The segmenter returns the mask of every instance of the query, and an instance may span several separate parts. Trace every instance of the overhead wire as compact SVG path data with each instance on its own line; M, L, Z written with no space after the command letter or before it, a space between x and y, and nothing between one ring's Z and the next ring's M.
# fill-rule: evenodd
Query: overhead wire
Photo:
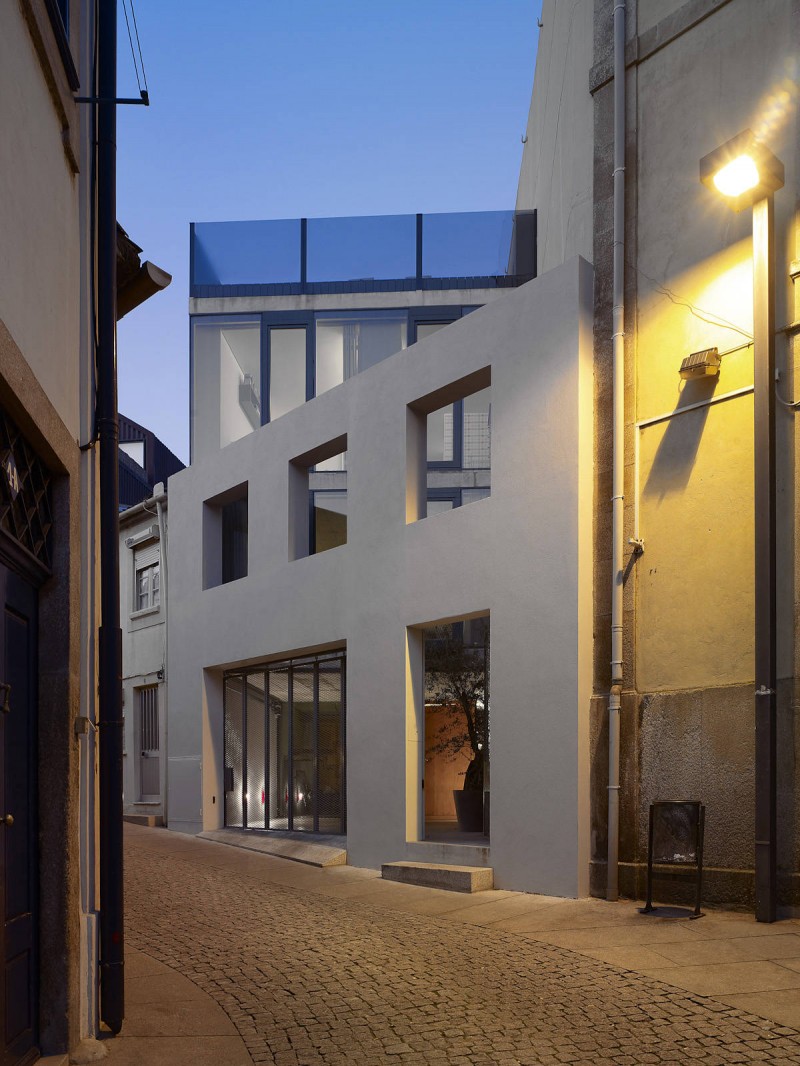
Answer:
M137 23L133 0L122 0L122 4L137 83L140 94L148 92L148 87ZM134 47L134 34L136 39L136 47ZM133 25L133 34L131 30L131 21ZM128 11L130 5L130 18Z

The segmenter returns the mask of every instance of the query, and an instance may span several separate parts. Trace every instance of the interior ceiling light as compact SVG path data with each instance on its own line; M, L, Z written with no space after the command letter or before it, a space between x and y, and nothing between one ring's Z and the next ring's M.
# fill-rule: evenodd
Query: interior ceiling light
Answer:
M738 211L782 187L784 183L784 166L767 147L756 140L750 129L744 131L701 159L700 164L700 177L703 184L724 196L731 207Z

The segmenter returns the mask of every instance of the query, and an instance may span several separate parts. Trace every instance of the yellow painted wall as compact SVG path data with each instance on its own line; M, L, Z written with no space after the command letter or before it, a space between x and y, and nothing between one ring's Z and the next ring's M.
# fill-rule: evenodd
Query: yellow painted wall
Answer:
M637 687L641 691L716 686L744 682L753 678L753 403L751 394L680 415L669 421L640 430L640 530L646 549L638 564L636 654Z

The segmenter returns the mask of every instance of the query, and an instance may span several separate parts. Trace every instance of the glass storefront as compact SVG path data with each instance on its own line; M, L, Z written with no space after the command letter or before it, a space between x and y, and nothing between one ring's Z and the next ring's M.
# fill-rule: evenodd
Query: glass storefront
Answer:
M224 685L225 791L225 825L251 829L271 829L340 834L345 832L345 776L344 709L345 657L343 652L269 664L225 675Z

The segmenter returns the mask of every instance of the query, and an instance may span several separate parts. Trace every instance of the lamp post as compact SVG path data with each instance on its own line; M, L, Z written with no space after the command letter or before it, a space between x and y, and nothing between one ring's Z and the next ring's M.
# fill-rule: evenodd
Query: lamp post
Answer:
M724 197L735 211L753 206L754 419L755 594L755 839L756 919L762 922L774 922L777 916L776 687L776 495L775 468L775 343L774 212L773 193L784 185L784 166L748 129L700 160L700 181Z

